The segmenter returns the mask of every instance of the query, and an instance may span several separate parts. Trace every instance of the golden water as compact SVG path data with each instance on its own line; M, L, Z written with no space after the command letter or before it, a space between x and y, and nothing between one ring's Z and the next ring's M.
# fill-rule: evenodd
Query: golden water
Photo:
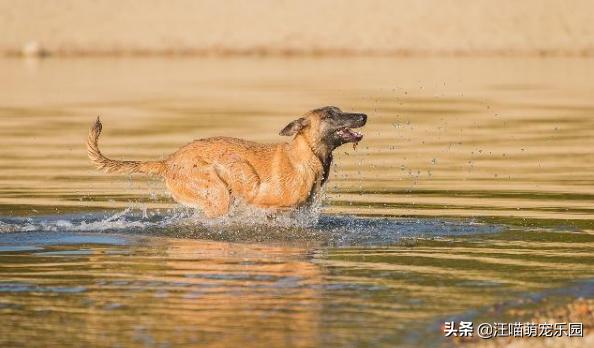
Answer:
M212 58L189 59L90 59L0 60L0 316L0 344L17 345L178 346L290 346L303 347L345 345L355 346L432 345L439 336L438 322L456 315L484 315L492 305L528 299L534 293L557 298L594 290L580 282L594 278L594 61L588 59L450 58L441 59L349 58ZM83 144L90 125L99 113L105 126L100 145L106 155L120 159L154 159L163 157L193 139L223 134L265 142L286 141L277 134L284 125L309 109L324 105L332 105L369 114L365 137L355 152L349 145L337 150L320 223L312 227L205 226L171 223L173 203L158 180L105 175L95 171L88 162Z

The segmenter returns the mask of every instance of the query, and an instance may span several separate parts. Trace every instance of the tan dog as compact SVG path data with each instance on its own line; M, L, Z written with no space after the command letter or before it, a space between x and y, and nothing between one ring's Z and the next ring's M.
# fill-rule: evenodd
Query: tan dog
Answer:
M110 173L142 173L164 177L167 187L176 201L187 206L202 208L208 217L215 217L227 214L233 199L240 199L256 207L282 209L299 207L310 202L327 180L332 160L332 151L340 145L351 142L358 143L363 136L351 129L364 126L367 119L366 114L342 112L338 107L328 106L310 111L304 116L288 124L279 135L294 136L290 143L263 144L227 137L217 137L197 140L181 148L163 161L119 161L110 159L102 155L98 147L98 140L102 127L99 117L89 133L87 143L88 156L96 167Z

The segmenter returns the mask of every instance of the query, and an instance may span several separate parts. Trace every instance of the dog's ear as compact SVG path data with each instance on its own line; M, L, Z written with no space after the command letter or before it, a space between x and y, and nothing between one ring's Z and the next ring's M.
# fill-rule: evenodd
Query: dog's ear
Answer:
M296 134L304 128L309 125L309 121L307 118L303 117L293 121L286 126L281 130L279 134L283 136L291 136Z

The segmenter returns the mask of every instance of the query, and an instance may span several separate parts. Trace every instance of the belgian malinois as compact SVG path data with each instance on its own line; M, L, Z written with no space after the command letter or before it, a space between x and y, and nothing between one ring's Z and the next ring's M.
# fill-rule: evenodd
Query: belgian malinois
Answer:
M90 130L86 144L89 157L96 167L109 173L141 173L163 177L174 199L183 205L201 208L208 217L217 217L227 214L233 199L240 199L247 203L258 207L276 209L291 209L310 203L328 179L333 150L346 143L357 143L363 138L362 134L353 130L366 125L367 117L364 113L347 113L334 106L327 106L310 111L302 117L293 121L281 130L280 135L294 137L289 143L263 144L227 137L218 137L196 140L178 150L163 161L119 161L110 159L101 154L98 145L98 140L102 127L99 117Z

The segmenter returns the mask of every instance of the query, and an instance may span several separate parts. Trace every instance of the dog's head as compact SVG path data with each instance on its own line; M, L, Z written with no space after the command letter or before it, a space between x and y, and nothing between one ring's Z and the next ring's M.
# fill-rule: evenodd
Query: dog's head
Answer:
M324 147L330 151L346 143L357 143L363 138L362 134L352 129L363 127L366 123L367 115L360 113L349 113L341 111L338 107L332 106L325 106L311 111L304 116L288 124L280 133L280 135L291 136L298 134L304 134L311 143L310 145L317 148Z

